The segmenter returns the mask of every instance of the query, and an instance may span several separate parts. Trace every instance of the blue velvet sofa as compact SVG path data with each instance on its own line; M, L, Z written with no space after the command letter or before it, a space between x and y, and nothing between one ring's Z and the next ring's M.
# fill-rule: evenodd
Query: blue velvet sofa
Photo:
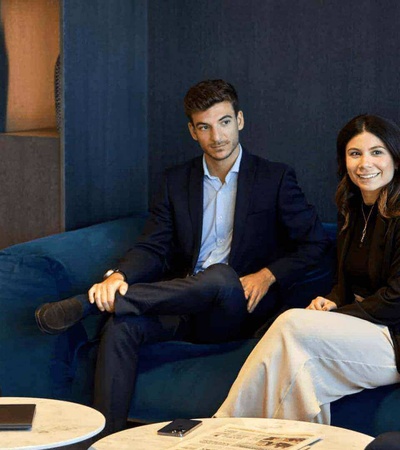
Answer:
M50 336L41 334L35 324L34 311L40 303L53 301L86 291L93 283L99 280L107 268L114 267L117 261L134 242L144 223L144 217L129 217L51 236L10 247L0 251L0 292L1 320L0 385L3 396L31 396L57 398L88 404L92 401L94 368L99 332L105 318L101 315L88 318L62 335ZM140 422L152 422L172 419L178 417L209 417L214 413L226 395L241 366L258 340L251 339L219 345L201 345L179 342L169 342L149 345L142 348L135 395L131 405L130 418ZM375 436L386 431L400 430L400 384L365 391L340 399L332 404L332 424L359 431ZM317 269L285 295L288 307L305 306L310 298L329 291L332 281L332 269L335 264L333 252ZM330 224L324 224L334 241L335 226Z

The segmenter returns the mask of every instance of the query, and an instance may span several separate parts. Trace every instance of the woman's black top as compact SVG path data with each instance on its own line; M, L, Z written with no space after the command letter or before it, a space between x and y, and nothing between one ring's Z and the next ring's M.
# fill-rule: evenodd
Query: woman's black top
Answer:
M378 210L377 205L369 205L362 204L364 211L365 218L369 217L365 236L363 242L361 242L363 230L365 225L365 220L360 207L356 212L354 226L349 249L344 261L344 274L347 281L350 286L353 293L359 295L364 298L373 294L370 278L368 272L369 253Z

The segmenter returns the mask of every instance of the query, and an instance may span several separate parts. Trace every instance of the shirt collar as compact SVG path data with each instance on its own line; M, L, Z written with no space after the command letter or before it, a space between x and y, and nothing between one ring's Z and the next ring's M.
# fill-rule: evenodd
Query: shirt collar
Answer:
M234 164L231 168L226 177L226 178L227 183L230 178L232 173L239 173L240 164L242 156L242 148L240 142L239 145L239 153L237 158ZM211 179L214 178L218 178L211 175L208 169L205 158L205 155L203 155L203 165L204 175Z

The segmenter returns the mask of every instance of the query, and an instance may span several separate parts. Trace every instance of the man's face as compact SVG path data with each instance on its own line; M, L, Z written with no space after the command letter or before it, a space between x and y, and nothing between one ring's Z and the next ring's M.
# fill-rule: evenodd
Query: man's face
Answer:
M224 101L216 104L205 111L197 112L192 115L192 121L188 124L191 135L199 144L205 154L206 160L212 162L225 161L231 159L233 163L237 156L239 151L239 131L243 129L244 125L244 119L241 110L236 117L232 104L228 101Z

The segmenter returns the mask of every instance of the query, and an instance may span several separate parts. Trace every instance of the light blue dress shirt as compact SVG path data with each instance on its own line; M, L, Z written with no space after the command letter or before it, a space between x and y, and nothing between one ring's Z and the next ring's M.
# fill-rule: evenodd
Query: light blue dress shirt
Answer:
M240 164L242 156L242 149L239 144L239 154L234 164L228 173L223 184L218 177L210 175L204 155L203 160L204 177L203 180L203 213L202 236L201 245L198 259L195 269L195 273L205 269L212 264L221 263L227 264L231 248L237 188L237 183Z

